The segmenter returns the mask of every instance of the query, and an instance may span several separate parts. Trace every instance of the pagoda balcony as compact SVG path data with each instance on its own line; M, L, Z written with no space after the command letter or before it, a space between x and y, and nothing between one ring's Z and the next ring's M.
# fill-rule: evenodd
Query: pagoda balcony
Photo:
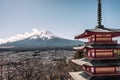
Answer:
M120 75L120 67L88 67L84 69L84 73L85 72L90 75L93 76L109 76L116 75Z
M111 59L120 59L120 54L116 53L115 52L113 56L109 55L111 56L108 55L107 57L106 55L100 56L95 56L93 57L94 56L89 56L86 54L82 55L86 58L92 60L98 60Z
M112 40L114 41L91 41L84 43L87 44L117 44L117 40Z
M100 74L94 73L94 74L90 72L84 71L85 72L91 76L115 76L119 75L120 77L120 73L115 72L111 73L98 73Z

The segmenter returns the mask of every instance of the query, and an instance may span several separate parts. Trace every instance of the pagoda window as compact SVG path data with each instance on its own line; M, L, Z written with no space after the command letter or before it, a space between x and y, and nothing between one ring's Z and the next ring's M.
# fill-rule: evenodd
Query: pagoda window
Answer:
M92 35L93 39L95 36L96 35Z
M111 37L111 34L96 34L96 37Z
M88 37L88 42L92 42L95 41L95 35L92 35Z
M95 53L93 51L92 53L92 57L95 57Z
M116 73L116 68L114 67L97 67L99 68L95 68L96 74L107 74L110 73L108 74L115 73Z
M105 34L100 34L92 35L88 37L88 42L107 42L107 41L111 42L112 40L112 35L111 34L107 34L103 33Z
M108 37L104 38L103 37L101 38L96 38L96 41L111 41L111 38L106 38Z
M97 58L104 57L102 58L109 57L114 57L114 51L111 49L107 49L109 50L96 50L96 58Z
M93 67L91 67L91 72L94 73L95 72L95 68Z
M88 52L88 57L90 57L90 52Z
M95 41L95 38L92 38L92 41Z
M96 38L95 41L98 42L112 42L112 38L111 34L96 34Z
M94 49L92 50L88 50L88 57L95 57L95 50Z
M90 68L88 67L87 66L87 71L90 72Z
M96 41L101 41L104 40L102 41L107 40L111 40L111 38L106 38L108 37L104 38L96 38ZM93 40L94 40L94 39L93 38Z
M96 57L112 57L113 56L113 52L96 52Z

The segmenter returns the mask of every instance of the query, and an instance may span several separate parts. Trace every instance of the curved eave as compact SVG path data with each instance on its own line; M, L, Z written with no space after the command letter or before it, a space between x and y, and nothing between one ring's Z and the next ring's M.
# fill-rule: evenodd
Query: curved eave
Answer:
M94 32L87 30L85 30L85 32L77 36L75 36L75 39L86 38L93 34L98 34L103 33L101 34L108 33L112 35L112 37L116 37L120 36L120 32L115 31L117 32Z
M99 45L101 46L97 45L98 46L94 45L87 46L84 48L91 49L115 49L120 50L120 45L115 45L117 46L113 45L113 46L105 44L106 45Z
M73 49L78 50L82 50L86 48L87 49L115 49L120 50L120 44L113 44L115 45L109 44L91 44L89 45L85 45L74 47L73 48Z
M85 32L79 35L75 36L74 40L75 39L85 38L91 35L89 32L90 31L85 30Z
M83 50L85 47L85 45L83 45L81 46L73 47L73 49L78 50Z
M69 73L73 80L86 80L86 77L81 76L84 75L85 75L83 71L79 71L81 72L69 72ZM90 77L89 75L88 77ZM71 79L70 78L70 80L71 80Z
M120 36L120 32L114 32L112 35L112 37L116 37Z
M79 66L89 66L93 67L91 66L98 67L111 66L120 66L120 60L110 60L112 61L108 60L101 61L93 60L92 61L85 59L87 58L83 58L79 59L75 59L71 60L71 62ZM109 61L109 62L108 63L108 61Z
M96 44L98 45L92 44L94 45L85 45L73 47L73 49L77 50L90 49L115 49L120 50L120 44L115 45L109 44L102 44L104 45Z
M82 66L86 64L88 64L88 62L83 60L86 58L82 58L80 59L72 59L71 62L77 65Z
M95 48L85 47L88 49L111 49L120 50L120 48Z

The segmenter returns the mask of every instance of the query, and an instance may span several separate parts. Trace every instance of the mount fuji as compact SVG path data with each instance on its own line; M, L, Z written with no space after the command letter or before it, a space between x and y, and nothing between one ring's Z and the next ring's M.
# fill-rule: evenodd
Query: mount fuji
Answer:
M65 39L57 36L53 34L49 31L41 30L33 29L32 32L29 33L27 32L23 34L19 34L15 36L11 37L7 39L0 39L0 49L4 49L15 50L32 50L41 49L39 50L43 49L41 50L52 49L72 49L72 47L83 44L83 42L74 40Z

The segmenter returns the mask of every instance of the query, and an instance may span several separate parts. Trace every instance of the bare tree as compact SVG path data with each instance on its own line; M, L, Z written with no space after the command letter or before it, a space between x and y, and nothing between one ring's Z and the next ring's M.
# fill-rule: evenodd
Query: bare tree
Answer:
M1 53L0 58L0 80L4 79L3 78L3 55Z

